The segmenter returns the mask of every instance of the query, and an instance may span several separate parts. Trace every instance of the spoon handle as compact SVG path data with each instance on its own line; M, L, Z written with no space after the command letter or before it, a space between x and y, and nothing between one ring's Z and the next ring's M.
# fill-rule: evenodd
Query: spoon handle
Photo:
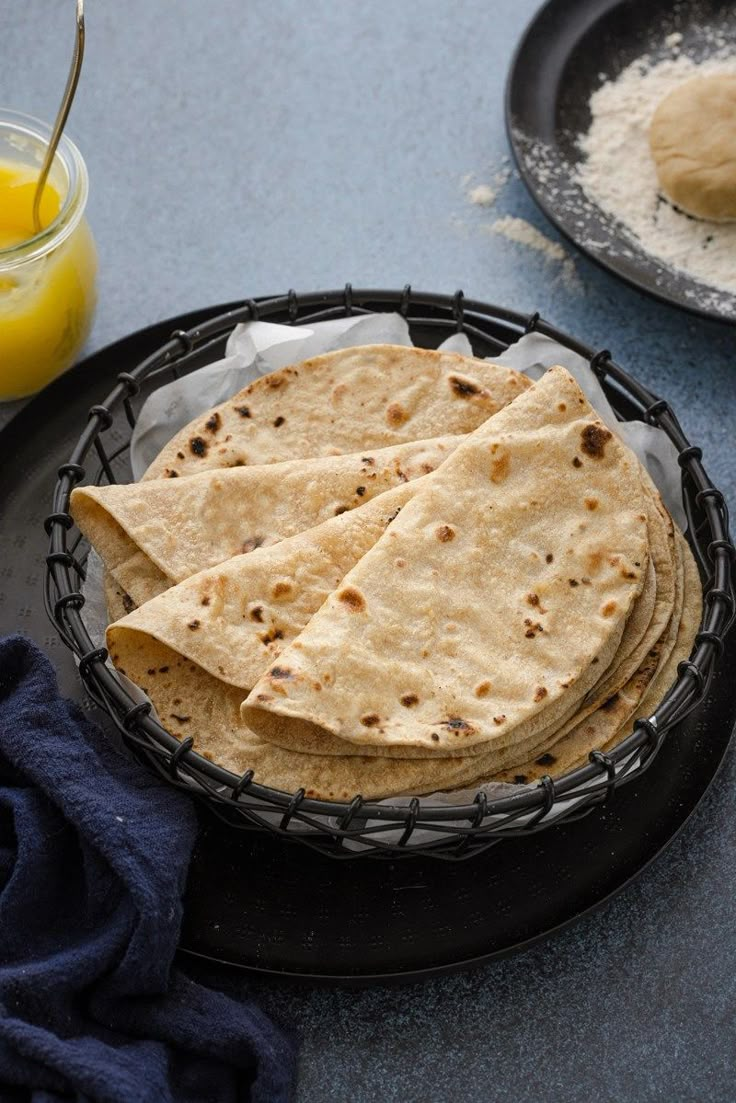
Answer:
M41 230L40 215L40 203L55 153L69 114L78 83L84 54L85 34L84 7L83 0L76 0L76 34L74 51L65 89L46 152L41 172L37 182L33 205L33 216L34 229L37 234Z

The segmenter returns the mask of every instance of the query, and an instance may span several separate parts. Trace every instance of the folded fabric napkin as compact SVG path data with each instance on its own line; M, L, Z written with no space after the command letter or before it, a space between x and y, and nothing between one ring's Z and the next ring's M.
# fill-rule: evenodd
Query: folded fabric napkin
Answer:
M16 636L0 640L0 1099L24 1097L38 1103L73 1099L109 1103L236 1103L282 1103L290 1098L294 1063L291 1043L257 1007L198 985L172 966L182 915L181 899L197 825L192 801L113 748L74 704L60 697L52 667L29 640Z

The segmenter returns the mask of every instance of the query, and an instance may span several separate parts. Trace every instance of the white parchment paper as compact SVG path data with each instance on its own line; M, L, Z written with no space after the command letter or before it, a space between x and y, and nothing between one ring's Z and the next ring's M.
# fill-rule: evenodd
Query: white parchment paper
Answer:
M258 321L238 325L228 339L225 358L157 389L145 402L132 435L130 455L134 479L138 480L169 439L192 419L226 399L262 375L306 358L342 348L381 343L411 346L408 323L398 314L379 313L316 323L308 327L293 327ZM676 523L683 529L686 522L681 496L681 476L675 447L662 430L639 421L619 422L587 360L546 336L534 332L520 338L501 355L487 358L525 373L537 380L550 366L561 365L569 370L603 420L628 444L646 466ZM103 566L93 550L88 559L85 587L85 621L94 643L104 643L107 615L103 590ZM422 807L470 804L480 788L491 798L519 793L521 786L492 782L482 786L421 797ZM439 347L445 350L472 356L471 344L464 334L454 334ZM581 801L580 795L566 802L557 802L546 818L553 819ZM416 829L409 843L415 845L438 837L429 830ZM118 674L135 701L148 700L136 685ZM375 803L408 807L411 796L391 798ZM384 842L396 842L400 831L380 836ZM304 825L294 824L295 829L304 830ZM274 823L281 817L274 813Z

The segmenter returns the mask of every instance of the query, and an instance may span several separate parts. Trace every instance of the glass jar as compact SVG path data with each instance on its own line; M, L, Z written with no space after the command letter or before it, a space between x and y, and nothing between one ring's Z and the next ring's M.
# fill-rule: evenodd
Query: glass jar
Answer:
M93 238L84 215L88 192L88 172L77 147L62 135L50 172L41 207L41 230L35 233L30 215L34 190L52 129L40 121L16 112L0 109L0 401L22 398L39 390L74 363L89 334L96 304L97 255Z

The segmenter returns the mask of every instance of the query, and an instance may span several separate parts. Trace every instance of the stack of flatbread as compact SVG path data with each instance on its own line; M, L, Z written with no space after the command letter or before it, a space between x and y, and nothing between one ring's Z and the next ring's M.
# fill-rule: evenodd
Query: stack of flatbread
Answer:
M701 585L691 553L640 461L600 419L566 370L552 367L538 382L486 361L419 349L373 346L335 352L267 375L177 433L138 484L76 488L72 497L73 517L105 562L111 623L106 639L114 664L149 695L164 726L177 737L193 736L196 750L237 773L252 769L261 784L331 800L429 793L495 780L523 783L565 771L629 734L634 718L651 712L674 680L678 662L689 655L701 612Z

